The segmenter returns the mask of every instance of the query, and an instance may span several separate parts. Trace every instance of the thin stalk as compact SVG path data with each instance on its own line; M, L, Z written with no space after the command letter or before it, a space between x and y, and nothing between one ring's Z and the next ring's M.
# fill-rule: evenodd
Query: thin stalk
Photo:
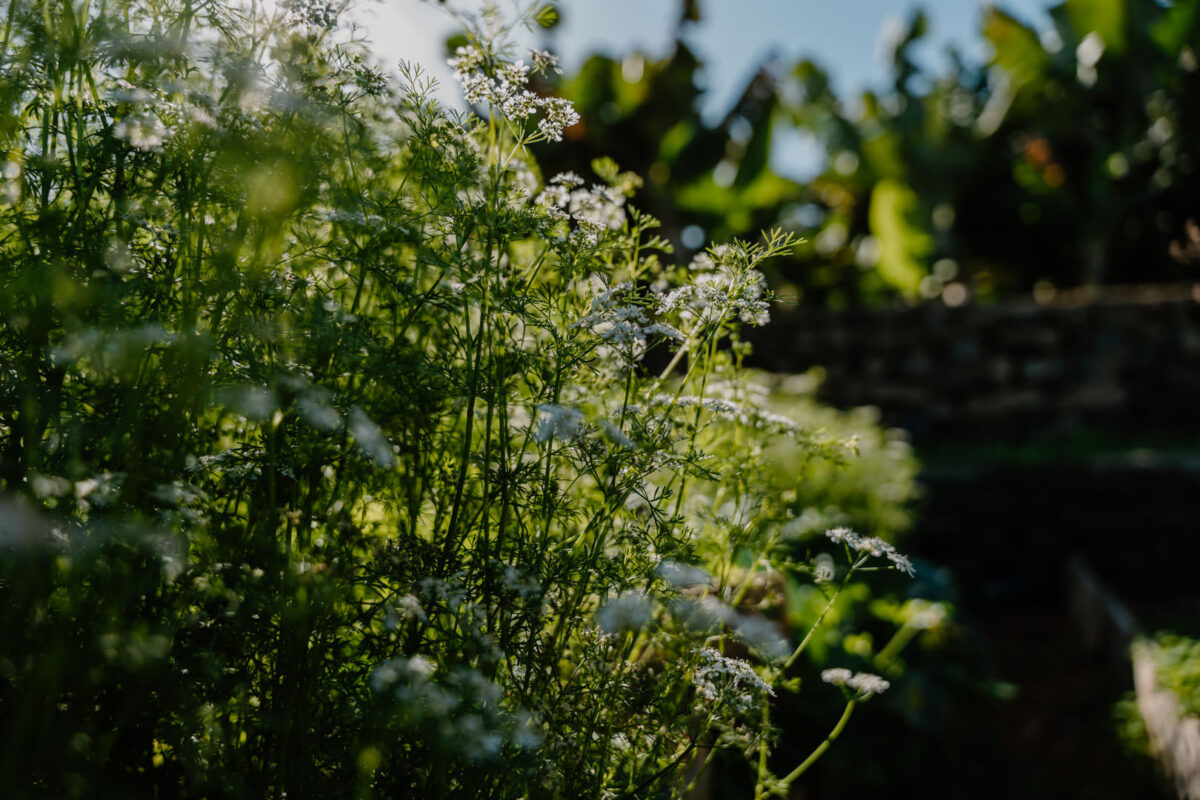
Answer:
M823 608L805 636L795 650L784 663L783 667L784 671L792 666L804 650L843 590L848 584L851 577L856 570L853 566L844 577L842 582Z
M790 773L782 779L782 784L788 786L796 780L816 762L842 733L857 703L857 698L853 698L848 701L841 717L828 735L814 750L807 758Z

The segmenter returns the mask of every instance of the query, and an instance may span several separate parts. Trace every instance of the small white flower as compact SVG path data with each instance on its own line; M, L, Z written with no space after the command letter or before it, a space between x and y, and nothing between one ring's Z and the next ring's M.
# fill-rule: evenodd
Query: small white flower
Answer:
M577 188L584 184L584 179L576 173L572 171L567 171L558 174L551 179L550 184L567 187L569 189Z
M900 553L889 543L877 537L864 537L847 528L839 527L826 531L826 535L832 542L844 544L852 550L862 553L867 553L873 556L886 558L899 570L913 577L915 570L909 558Z
M580 116L569 101L563 98L552 97L543 99L543 111L545 115L538 125L539 129L546 139L553 141L561 141L564 129L574 126L580 121Z
M360 407L356 406L351 409L349 423L350 431L363 454L384 468L394 465L394 456L391 443L383 432L367 415Z
M609 439L615 444L626 449L635 449L636 443L629 436L624 433L618 425L607 420L601 420L600 425Z
M852 678L853 674L850 670L842 668L830 668L822 671L821 676L822 681L835 685L844 686Z
M539 112L542 116L538 123L538 130L543 140L561 141L564 129L577 124L580 118L570 101L563 98L538 96L526 89L530 70L524 63L489 62L487 54L477 45L459 46L447 63L454 71L454 78L463 88L466 99L472 105L488 103L514 121L522 121ZM534 56L534 69L540 71L549 67L552 56L538 51Z
M856 691L864 699L874 695L881 694L890 688L890 683L879 676L869 673L857 673L846 681L846 686Z
M501 104L504 114L512 120L523 120L537 113L540 107L540 97L527 90L519 90L505 96Z
M113 135L127 142L130 146L143 151L156 151L160 149L168 133L167 129L157 116L147 113L128 116L124 118L113 127Z
M585 431L584 415L578 410L562 406L550 404L539 404L538 408L539 414L539 425L533 436L535 440L543 443L554 439L565 440L572 440Z
M545 73L553 72L558 74L562 74L562 70L558 65L558 57L548 51L536 49L531 49L529 53L533 66L533 71Z
M480 48L474 45L466 45L457 47L453 57L447 60L447 64L454 70L454 78L461 82L466 75L474 72L478 72L485 62L485 54Z
M741 247L723 245L697 255L688 267L693 276L692 282L660 296L659 313L678 312L682 319L709 322L738 318L747 324L762 325L769 321L769 307L766 299L767 287L765 277L751 265L751 256Z
M699 695L714 703L727 703L736 711L743 713L752 710L763 696L774 696L774 691L755 671L749 663L740 659L725 657L711 647L697 651L702 661L693 674L693 682Z
M622 593L605 604L596 614L596 621L605 632L612 633L640 630L649 620L652 610L652 601L644 592L631 590Z
M686 337L670 324L650 321L650 307L639 302L640 296L636 294L630 283L624 282L614 287L607 288L593 298L588 314L572 323L571 327L593 331L604 341L606 347L597 351L598 355L616 355L622 369L630 368L640 360L653 340L671 339L681 341ZM581 227L590 224L585 220L581 220Z
M733 618L732 626L737 638L766 658L773 661L782 660L788 656L791 649L787 641L780 633L776 625L762 616L739 614Z
M413 594L408 594L397 600L396 609L406 617L421 621L425 621L427 617L418 599Z
M735 610L712 595L706 595L696 600L680 599L672 604L672 610L690 630L698 632L711 632L733 622L737 615Z
M840 686L844 686L855 691L858 698L863 699L882 693L890 688L890 683L884 679L874 674L861 672L855 673L848 669L840 668L822 670L821 677L824 682Z
M409 658L401 657L384 662L371 673L370 682L373 690L380 693L394 684L401 682L410 683L420 683L426 681L436 670L436 664L424 656L419 654Z
M682 562L666 559L657 564L656 571L666 582L675 587L682 588L697 586L708 586L712 581L711 576L701 568Z
M328 0L288 0L280 5L288 11L288 22L293 25L311 29L315 31L324 30L331 30L337 26L338 16L338 7Z

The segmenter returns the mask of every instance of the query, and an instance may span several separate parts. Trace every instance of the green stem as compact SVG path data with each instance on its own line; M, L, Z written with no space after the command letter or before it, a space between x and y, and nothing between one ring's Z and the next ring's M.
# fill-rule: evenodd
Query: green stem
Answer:
M896 658L907 645L921 630L907 621L897 631L885 647L872 660L873 666L881 672L885 672L892 664Z
M679 798L679 800L683 800L689 796L706 770L716 750L715 746L708 748L703 757L695 769L695 773L691 779L682 789L678 794L672 795L672 798Z
M841 734L845 727L857 703L857 699L853 698L848 701L842 716L823 742L822 741L806 759L782 780L783 786L788 786L797 779L815 763Z
M792 666L806 647L837 599L848 583L855 570L852 566L838 588L829 599L803 639L792 654L784 663L784 671Z

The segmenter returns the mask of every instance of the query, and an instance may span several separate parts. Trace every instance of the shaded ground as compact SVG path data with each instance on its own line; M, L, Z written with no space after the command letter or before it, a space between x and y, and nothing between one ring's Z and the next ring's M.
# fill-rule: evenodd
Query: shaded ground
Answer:
M860 753L880 754L864 763L835 746L825 764L792 797L808 800L844 800L885 796L954 800L1064 800L1171 800L1173 796L1150 760L1128 750L1118 735L1113 713L1115 705L1132 686L1128 671L1085 652L1073 621L1062 604L1048 603L1037 606L1015 606L987 611L968 620L973 630L983 638L990 655L992 676L1010 685L1013 693L1007 700L959 691L950 716L935 730L913 730L878 713L848 732L845 743ZM907 753L897 762L887 748Z
M1131 674L1124 667L1083 651L1077 626L1061 606L1050 609L1025 609L990 615L979 620L980 629L994 649L998 674L1018 688L1013 700L1001 706L995 720L995 745L1020 767L1029 783L1024 797L1089 798L1172 798L1149 760L1128 751L1117 734L1113 707L1132 686Z
M1193 567L1200 558L1200 473L1195 456L1140 450L1083 459L1020 465L944 464L926 473L927 497L914 547L933 560L951 567L959 583L967 622L986 640L994 676L1016 687L1011 701L960 709L959 722L974 719L983 747L1012 765L1001 784L1025 797L1116 798L1172 797L1148 760L1128 752L1117 733L1113 707L1133 685L1128 665L1112 659L1110 651L1088 652L1078 622L1069 614L1063 588L1067 557L1077 553L1093 564L1109 586L1131 606L1147 628L1200 622ZM977 797L1003 796L989 787L980 786ZM955 796L931 787L927 796Z

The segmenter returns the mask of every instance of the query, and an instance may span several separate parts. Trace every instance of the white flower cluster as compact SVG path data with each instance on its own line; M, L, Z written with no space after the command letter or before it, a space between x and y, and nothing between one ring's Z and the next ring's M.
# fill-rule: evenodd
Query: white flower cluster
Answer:
M524 572L511 564L506 564L501 572L501 584L504 589L521 599L530 599L540 597L542 593L542 587L532 575Z
M691 283L674 289L660 296L658 309L660 313L678 312L683 319L708 322L736 318L749 325L765 325L769 320L769 306L765 298L767 286L765 278L759 271L746 264L748 260L742 250L729 244L712 248L711 253L701 253L689 264L689 270L695 275Z
M509 713L502 708L504 689L476 670L459 668L438 680L438 664L420 654L409 657L403 656L384 662L371 673L369 683L376 695L391 701L404 711L404 716L409 722L433 733L436 746L452 749L472 761L489 761L499 757L506 741L520 748L536 746L541 738L536 719L526 712Z
M656 567L655 572L672 586L678 588L686 588L696 586L710 586L713 578L704 570L696 566L670 559L663 559Z
M160 119L152 113L146 112L123 117L113 128L113 135L117 138L125 141L133 148L147 152L160 150L168 134L168 130Z
M96 474L74 483L73 493L80 510L86 511L92 506L102 507L111 504L119 497L122 484L126 477L126 473L122 472L117 473L105 472Z
M772 429L795 435L804 434L803 429L790 419L784 416L765 409L744 405L728 399L717 397L686 395L676 397L666 394L658 394L650 400L650 406L673 406L681 408L693 408L698 406L718 416L744 426L762 429Z
M586 428L583 414L579 410L563 406L551 404L539 404L538 409L538 426L532 437L540 444L554 439L565 440L571 440L582 434Z
M419 654L408 658L402 657L390 660L382 664L373 671L370 677L371 688L375 691L380 693L400 681L415 682L421 682L427 680L436 670L436 664L424 656Z
M743 660L724 656L712 648L705 648L697 651L703 662L693 673L693 683L701 696L714 703L727 703L740 713L751 711L764 695L774 696L774 691L754 670L750 664Z
M635 632L641 629L649 620L653 610L653 603L650 597L642 591L631 590L623 592L600 608L596 614L596 622L606 633Z
M413 594L407 594L397 600L385 613L384 622L386 628L390 631L395 631L405 620L427 621L427 616L418 599Z
M698 632L711 632L727 626L736 638L768 660L778 661L787 657L791 650L789 643L781 634L775 624L761 615L740 613L734 608L711 595L706 595L696 600L678 599L672 605L672 610L689 629Z
M622 301L633 292L632 284L626 282L603 291L593 299L587 315L573 323L570 327L590 330L598 334L617 355L623 367L632 367L644 354L651 340L659 337L683 341L685 336L671 325L649 320L647 306Z
M622 430L620 426L607 420L601 420L599 424L609 439L611 441L620 447L631 450L636 448L636 442Z
M891 544L877 537L864 537L847 528L838 527L826 532L826 536L833 542L843 544L855 551L869 554L876 557L883 557L887 559L899 570L913 576L915 571L910 559L897 551Z
M558 57L548 51L536 49L531 49L529 52L530 58L533 63L533 72L549 73L553 72L558 74L562 74L562 70L558 64Z
M560 219L570 218L585 226L600 230L615 230L621 228L626 219L624 208L625 198L622 193L608 186L593 184L591 188L584 188L584 180L572 171L555 175L537 199L538 203L547 209L553 217Z
M387 94L389 83L388 78L381 70L374 66L360 63L355 66L353 72L357 85L366 95L374 97L381 97Z
M467 602L467 594L458 581L457 576L453 576L446 580L431 577L423 578L417 583L418 594L426 607L445 606L452 613L457 613Z
M580 118L570 102L562 98L540 96L526 89L531 71L523 62L497 62L489 75L489 58L483 50L473 44L456 48L455 56L446 62L454 69L454 78L463 88L467 101L472 104L486 103L499 110L511 121L521 122L540 113L538 129L544 140L561 141L563 130L578 123ZM533 56L535 70L554 68L553 57L539 50Z
M331 30L337 26L339 9L331 0L287 0L280 5L287 11L287 20L291 25L310 29L314 31Z
M881 694L890 688L890 682L876 675L869 673L852 673L850 669L838 668L824 670L821 674L822 681L835 685L844 686L855 691L859 699L865 699L871 696Z

